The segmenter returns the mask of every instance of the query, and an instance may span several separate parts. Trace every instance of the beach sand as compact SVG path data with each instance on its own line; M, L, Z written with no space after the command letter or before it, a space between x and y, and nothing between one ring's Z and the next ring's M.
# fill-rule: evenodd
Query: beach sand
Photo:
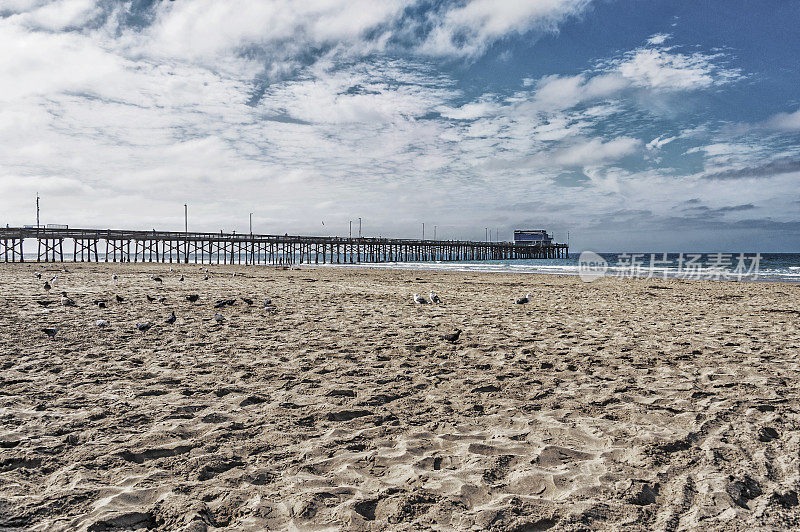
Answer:
M50 295L41 287L60 265L4 264L0 274L0 529L63 530L161 529L166 530L412 530L783 529L800 527L798 500L800 455L800 286L790 284L608 279L587 284L574 277L302 267L291 272L267 267L212 266L209 281L199 266L69 264ZM230 297L255 299L252 308L241 300L218 311L227 319L215 326L213 302ZM413 305L412 295L434 289L442 297L443 305ZM57 293L65 289L79 307L62 308ZM528 306L511 303L527 291L534 297ZM439 336L463 328L455 345ZM40 329L55 326L60 330L52 341ZM104 310L91 303L100 297L112 300ZM147 303L145 295L167 297L165 303ZM277 310L264 311L262 301L271 297ZM155 324L144 334L135 328L142 321ZM174 326L163 322L173 309L178 317ZM201 295L197 304L185 300L192 292ZM104 329L94 326L99 317L110 322ZM150 273L163 277L163 286L150 280ZM56 302L45 310L36 300Z

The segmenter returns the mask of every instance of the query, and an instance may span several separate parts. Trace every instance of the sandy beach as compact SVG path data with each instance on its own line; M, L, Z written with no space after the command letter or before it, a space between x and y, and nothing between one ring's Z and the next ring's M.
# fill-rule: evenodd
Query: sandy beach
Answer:
M70 264L62 265L0 264L0 529L5 530L504 530L774 530L800 527L800 362L800 285L609 278L586 284L576 277L322 268L210 267L210 280L200 266ZM415 305L412 294L439 293L442 305ZM59 304L62 289L76 301L77 308ZM42 284L57 272L58 281L49 295ZM513 299L530 292L532 303L515 306ZM215 301L235 297L235 305L214 309ZM455 344L439 336L464 329ZM46 327L58 328L54 340L41 331ZM271 298L275 310L263 309L264 298ZM173 309L178 321L163 323ZM107 298L107 309L91 303ZM145 333L135 325L153 323Z

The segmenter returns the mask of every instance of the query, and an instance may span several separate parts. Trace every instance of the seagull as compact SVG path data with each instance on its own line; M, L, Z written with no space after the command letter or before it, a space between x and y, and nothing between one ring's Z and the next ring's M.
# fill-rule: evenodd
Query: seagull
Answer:
M265 307L272 306L272 302L271 299L267 299L264 301L264 305Z
M62 293L61 302L62 306L68 306L73 307L77 306L75 302L75 301L68 297L65 291L62 291Z
M57 274L54 274L52 278L51 278L49 282L52 284L57 284L58 280L58 278Z
M157 277L151 274L151 280L155 281L153 282L163 283L163 280L159 277Z
M147 294L146 295L147 301L152 303L157 298L152 297Z
M440 304L441 302L439 296L432 291L431 291L429 295L430 299L432 303Z
M187 300L191 302L195 302L198 301L199 297L199 295L195 294L191 294L186 297Z
M118 278L117 274L115 273L113 274L112 275L112 280L117 280Z
M44 328L40 330L42 330L46 335L52 339L54 339L55 335L57 334L58 330L57 328Z
M35 301L41 306L44 307L46 307L52 304L53 302L54 301L46 300L39 300Z
M100 308L106 308L107 304L107 300L103 299L101 300L94 300L91 302Z
M139 323L141 324L137 324L137 329L143 333L150 329L152 325L151 323Z
M459 338L461 331L462 333L461 329L456 329L454 333L445 334L440 337L451 343L455 343Z
M237 273L235 272L234 271L232 276L235 277L236 277Z
M49 284L46 280L43 287L46 292L49 292L51 289L52 288L50 284Z
M118 295L115 295L116 302L118 303L122 303L124 300L124 298Z
M414 294L413 299L415 303L422 304L428 304L428 301L423 297L418 294Z
M531 298L531 294L527 293L525 297L520 298L515 301L515 304L526 304L530 302Z
M225 321L225 318L221 315L219 313L215 313L214 318L215 322L218 324L220 324Z
M102 319L98 319L97 321L96 319L96 326L99 328L104 328L108 326L109 324L110 323L106 320Z
M35 275L37 279L41 279L41 273L39 272L35 272Z
M227 299L219 300L215 303L214 308L221 308L227 305L228 306L232 306L235 304L236 300L235 298L231 299Z
M157 297L157 301L163 304L166 300L166 297L162 295Z
M165 321L165 323L170 324L171 324L175 323L176 319L176 316L173 310L171 314Z
M248 306L252 306L253 302L253 300L249 298L247 298L241 297L242 301L246 303Z
M205 275L204 280L209 280L209 275Z
M184 281L184 277L182 274L179 279L179 281L182 281L180 282Z

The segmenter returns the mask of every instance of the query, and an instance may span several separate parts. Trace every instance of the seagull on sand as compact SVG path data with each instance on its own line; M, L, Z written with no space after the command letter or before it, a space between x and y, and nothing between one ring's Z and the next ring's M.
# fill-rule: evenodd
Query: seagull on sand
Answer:
M165 323L170 324L171 324L175 323L176 320L176 316L174 311L172 311L170 316L165 320Z
M157 277L151 274L151 280L155 282L162 283L163 283L163 280L159 277Z
M116 302L118 303L122 303L124 300L124 298L118 295L115 295Z
M60 302L61 302L62 306L68 306L73 307L77 306L75 302L75 301L68 297L65 291L62 291L62 294Z
M147 331L152 327L152 323L139 323L141 324L137 324L137 329L143 333Z
M195 302L199 300L199 295L195 294L191 294L186 297L187 300L194 303Z
M35 272L35 276L37 279L41 279L41 277L42 277L40 272Z
M96 326L99 328L104 328L108 326L109 324L110 323L106 320L102 319L98 319L97 321L96 319Z
M179 279L179 281L182 281L180 282L184 281L184 277L182 274Z
M428 304L428 301L423 297L418 294L414 294L413 299L415 303L420 304Z
M445 334L441 336L441 338L451 343L455 343L459 338L460 334L463 331L460 329L456 329L454 333Z
M236 299L234 298L230 298L232 299L227 299L219 300L215 303L214 308L221 308L225 306L232 306L236 303Z
M241 297L242 301L246 303L248 306L252 306L253 302L253 300L249 298Z
M209 276L207 273L204 278L204 280L209 280Z
M519 298L515 301L515 304L526 304L530 302L531 298L531 294L527 293L525 297Z
M113 273L112 276L112 280L117 280L118 278L117 274L115 273Z
M146 293L146 297L148 301L148 302L152 303L153 302L157 299L153 297L152 297L147 294Z
M50 284L54 284L53 285L58 283L58 278L57 274L54 274L52 278L49 280Z
M440 304L442 302L441 301L438 295L432 291L431 291L429 295L431 302L436 304Z
M52 287L46 280L43 287L46 292L49 292L51 289Z
M215 313L214 317L214 321L218 324L220 324L225 321L225 318L221 315L219 313Z
M101 300L94 300L91 302L100 308L107 308L107 300L103 300L105 299Z
M54 339L55 335L57 334L58 330L57 328L44 328L40 330L42 330L46 335L52 339Z
M46 307L52 304L53 302L54 301L46 300L39 300L35 301L41 306L44 307Z

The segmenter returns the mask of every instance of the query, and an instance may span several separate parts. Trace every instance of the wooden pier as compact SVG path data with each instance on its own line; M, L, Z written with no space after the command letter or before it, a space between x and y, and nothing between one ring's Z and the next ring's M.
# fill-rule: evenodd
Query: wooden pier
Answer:
M35 227L13 228L0 228L0 259L4 262L24 262L23 241L30 238L37 241L37 262L95 262L138 262L264 265L329 264L441 261L471 261L566 258L569 247L565 244L524 245L511 242L498 242L337 237L183 232L110 230ZM73 241L71 253L69 241Z

